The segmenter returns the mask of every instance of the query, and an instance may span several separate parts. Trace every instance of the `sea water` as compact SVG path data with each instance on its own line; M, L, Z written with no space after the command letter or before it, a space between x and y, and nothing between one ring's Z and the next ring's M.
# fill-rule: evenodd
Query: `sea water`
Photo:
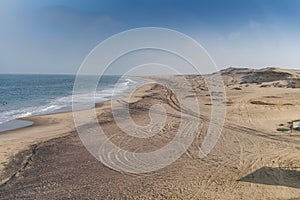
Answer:
M32 124L31 122L21 121L16 121L16 119L24 117L40 115L67 111L71 111L72 105L72 98L73 86L76 76L74 75L10 75L0 74L0 131L8 130ZM131 77L109 76L102 76L99 82L94 96L96 102L108 100L114 97L120 96L132 87L136 87L139 83L139 79ZM83 93L81 98L90 98L92 95ZM116 83L121 84L122 87L118 86L118 91L114 90ZM89 87L89 78L87 75L87 87Z

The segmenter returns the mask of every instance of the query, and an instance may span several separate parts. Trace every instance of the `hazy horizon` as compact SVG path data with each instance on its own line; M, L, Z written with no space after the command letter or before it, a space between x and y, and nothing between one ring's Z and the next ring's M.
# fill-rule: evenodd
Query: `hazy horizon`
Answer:
M221 68L219 67L218 66L218 70L213 72L210 72L213 73L224 69L233 68L257 69L273 68L277 68L291 70L298 70L298 68L286 68L278 66L272 66L256 67L252 67L234 66L226 66ZM77 74L75 73L1 73L0 71L0 75L67 75L74 76ZM106 74L104 75L111 76L122 76L122 74ZM91 76L97 76L99 75L90 74L86 74L84 75ZM182 75L197 74L195 73L186 73ZM135 75L138 76L148 76L146 75ZM169 74L164 74L161 76L167 75ZM209 74L211 74L210 73L206 73ZM157 75L159 75L158 73Z
M86 56L97 45L104 40L113 35L129 29L143 27L162 27L179 31L193 38L205 48L220 69L232 66L252 68L260 68L272 66L291 69L300 69L300 61L296 52L300 52L299 29L300 14L297 9L300 5L298 0L264 0L242 1L237 0L221 1L214 0L210 1L184 1L178 0L172 1L168 0L158 1L121 1L117 0L109 1L97 1L93 0L87 1L64 1L53 0L37 1L31 0L27 1L14 0L0 2L0 74L75 74ZM118 74L118 68L113 73Z

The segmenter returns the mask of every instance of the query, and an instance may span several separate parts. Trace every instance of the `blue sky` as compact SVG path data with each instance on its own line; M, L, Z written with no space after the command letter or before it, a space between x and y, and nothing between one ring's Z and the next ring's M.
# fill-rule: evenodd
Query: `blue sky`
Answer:
M175 0L109 0L105 1L95 0L72 0L67 1L61 0L1 0L0 5L0 73L76 73L85 56L100 42L112 35L131 28L151 26L170 28L184 33L192 37L205 47L220 68L231 66L255 67L276 66L288 68L299 68L300 64L299 54L300 50L300 1L296 0L209 0L205 1L197 0L193 1Z

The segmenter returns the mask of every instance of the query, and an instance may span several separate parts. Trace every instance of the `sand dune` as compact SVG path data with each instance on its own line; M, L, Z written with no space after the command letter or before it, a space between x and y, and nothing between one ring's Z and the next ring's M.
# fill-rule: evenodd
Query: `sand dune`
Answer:
M300 199L300 131L278 131L282 128L289 128L291 121L300 119L300 96L299 89L291 88L290 82L298 80L300 72L295 70L284 70L277 68L270 68L258 70L229 68L220 72L223 78L227 95L227 102L223 102L228 110L222 134L214 148L207 157L199 159L199 149L207 133L211 114L211 95L204 83L203 77L196 75L185 76L191 82L193 89L185 98L196 97L200 103L201 114L194 116L200 121L196 138L186 152L175 162L168 166L157 171L144 174L121 173L105 166L95 159L83 146L75 130L71 113L55 114L29 118L35 122L34 126L26 128L2 133L0 137L1 146L0 151L3 169L1 175L3 183L0 188L0 199L25 198L50 199L72 198L115 199L293 199ZM132 95L129 107L131 116L136 124L145 125L149 123L149 110L152 104L159 104L167 111L165 127L150 139L135 138L124 134L116 124L112 116L109 102L98 104L96 111L98 119L105 133L113 143L126 150L138 152L150 152L162 147L172 140L177 131L180 122L181 112L180 106L168 89L158 85L152 84L141 88ZM126 155L124 157L108 156L110 162L120 162L124 165L129 165ZM180 77L174 77L164 80L180 84ZM192 111L182 111L188 114L193 115ZM276 82L280 82L282 86L278 88ZM270 87L260 87L268 83ZM183 85L177 84L179 90ZM125 102L119 101L120 106ZM81 111L83 116L86 111ZM90 124L87 128L94 126Z
M265 86L274 87L290 87L288 88L294 87L294 84L300 82L300 71L298 70L292 70L284 69L273 67L269 67L261 69L238 68L228 68L220 71L220 72L224 78L225 82L227 82L227 84L232 84L237 83L241 84L254 83L259 85L263 87Z

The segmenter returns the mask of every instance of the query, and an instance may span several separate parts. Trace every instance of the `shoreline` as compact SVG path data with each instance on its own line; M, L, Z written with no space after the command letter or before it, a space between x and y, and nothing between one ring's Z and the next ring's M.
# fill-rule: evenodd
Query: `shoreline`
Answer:
M28 120L24 120L21 118L17 118L19 119L15 119L4 123L0 125L0 134L6 131L15 130L22 128L28 127L33 125L35 123L33 122Z
M7 178L12 176L12 174L7 174L6 170L9 163L11 163L18 154L28 151L32 145L40 144L48 141L55 138L60 138L71 134L76 131L75 125L73 120L73 111L64 111L66 112L52 113L28 117L21 118L18 120L32 122L31 125L11 130L0 132L0 183L6 182ZM84 114L91 110L95 109L97 115L110 113L110 105L112 101L124 100L131 93L124 93L120 99L116 99L108 100L96 103L94 108L76 111ZM153 86L146 85L137 89L138 92L134 95L130 97L131 103L138 101L144 97L144 96L149 95L149 90Z
M72 112L73 110L73 105L68 102L63 105L63 106L58 108L58 109L51 111L42 111L34 112L28 116L23 117L11 118L11 120L10 121L6 121L0 124L0 134L6 131L14 130L27 127L32 126L34 122L27 120L31 117L36 117L45 115L63 113L68 112ZM114 90L114 85L108 85L107 88L104 88L99 91L96 92L95 95L96 104L99 103L110 100L115 99L123 99L132 88L138 87L144 82L145 78L143 77L126 77L119 83L127 85L126 86L126 87L120 90L116 91L114 91L114 96L110 96L105 94L101 94L101 92L105 92L107 90ZM53 99L55 100L68 97L74 98L73 97L73 93L71 95L67 94L67 96L58 96ZM92 108L83 105L82 107L78 108L78 111L83 110L87 110ZM49 104L45 104L43 105L32 105L28 108L33 107L43 107L48 105ZM27 108L29 107L27 107L23 107L18 109L22 111ZM99 96L103 95L104 96L100 98L102 99L98 99L97 95ZM12 111L14 111L12 107ZM11 110L6 110L9 111ZM72 91L73 92L73 88Z

